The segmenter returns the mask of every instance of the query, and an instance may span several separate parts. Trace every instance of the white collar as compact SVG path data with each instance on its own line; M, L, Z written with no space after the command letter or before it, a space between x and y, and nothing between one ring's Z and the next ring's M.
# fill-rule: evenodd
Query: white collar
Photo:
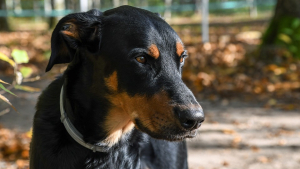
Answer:
M87 143L83 140L83 136L82 135L74 126L71 122L64 110L63 102L64 84L61 89L60 96L60 106L61 118L60 118L62 123L64 124L65 128L71 137L78 143L84 147L85 147L93 151L94 152L107 152L109 148L106 143L97 143L98 144L103 144L103 146L95 145Z

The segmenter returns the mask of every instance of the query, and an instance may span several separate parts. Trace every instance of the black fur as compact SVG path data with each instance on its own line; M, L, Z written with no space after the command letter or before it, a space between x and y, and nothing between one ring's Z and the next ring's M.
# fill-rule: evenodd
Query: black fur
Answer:
M127 6L123 6L104 12L94 10L84 13L71 14L61 19L53 31L51 43L52 54L46 70L50 70L54 64L63 63L70 63L65 73L50 84L42 93L37 104L33 127L33 134L30 153L30 169L101 169L107 168L116 169L134 169L138 168L165 169L183 169L188 168L187 161L187 152L184 138L191 137L190 133L195 131L195 127L191 129L182 128L182 119L196 121L198 125L204 118L202 109L193 107L190 105L199 105L191 92L181 80L181 67L180 58L186 56L176 56L176 42L181 42L178 36L168 24L156 14L140 9ZM110 112L115 106L107 97L114 94L106 84L105 79L111 76L113 72L117 72L117 93L126 93L129 97L144 96L149 100L158 93L164 91L170 99L168 105L172 106L175 121L170 125L158 124L163 130L152 131L147 124L137 117L132 120L136 127L121 137L117 143L111 146L108 152L93 152L74 141L67 132L60 120L59 98L61 87L65 84L66 96L70 104L65 106L66 111L74 126L83 136L86 143L95 144L106 139L108 134L104 125ZM152 44L156 44L160 54L159 59L154 59L147 54L147 48ZM135 58L143 55L147 60L146 64L138 63ZM183 110L175 105L184 105L188 110ZM192 118L186 119L186 114L191 114ZM161 119L169 124L171 119ZM71 36L64 31L75 33ZM164 112L156 112L159 119L159 114ZM180 142L169 142L175 140Z

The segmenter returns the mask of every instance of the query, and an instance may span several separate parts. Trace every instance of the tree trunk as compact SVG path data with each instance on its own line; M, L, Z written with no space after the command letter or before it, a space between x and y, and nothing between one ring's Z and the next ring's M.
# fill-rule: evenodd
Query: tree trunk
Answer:
M282 16L289 16L296 17L300 18L300 1L298 0L278 0L277 3L275 10L275 13L274 18L280 18Z
M80 8L79 3L80 5L80 1L78 0L65 0L65 9L70 9L74 11L72 12L78 12ZM100 1L102 0L98 0Z
M50 17L48 22L49 26L50 29L54 27L55 25L56 18L52 16ZM54 0L50 0L51 9L54 10L55 10L55 1Z
M66 0L64 1L65 7L66 11L67 9L71 9L71 1L70 0Z
M172 14L171 10L172 0L165 0L165 9L166 7L164 14L164 18L166 19L170 19Z
M270 57L277 55L274 51L278 46L282 47L286 49L295 57L299 57L300 53L300 38L299 40L300 34L300 0L277 0L277 2L274 15L267 30L266 31L262 39L262 45L261 56L267 59L275 59ZM269 52L271 48L272 52Z
M92 4L90 9L100 9L101 7L101 0L92 0Z
M8 23L7 21L7 17L0 17L0 31L8 31L9 29ZM4 0L0 0L0 8L1 10L5 10L6 12L6 1Z

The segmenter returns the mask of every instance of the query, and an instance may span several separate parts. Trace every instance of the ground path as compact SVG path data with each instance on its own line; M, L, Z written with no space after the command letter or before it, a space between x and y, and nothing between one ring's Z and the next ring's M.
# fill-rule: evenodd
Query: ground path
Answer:
M206 104L202 105L206 111L206 121L200 129L198 138L189 142L189 160L190 168L197 169L220 169L224 168L237 169L300 169L300 112L296 111L266 110L266 109L248 105L243 105L243 103L236 103L229 106L222 106Z

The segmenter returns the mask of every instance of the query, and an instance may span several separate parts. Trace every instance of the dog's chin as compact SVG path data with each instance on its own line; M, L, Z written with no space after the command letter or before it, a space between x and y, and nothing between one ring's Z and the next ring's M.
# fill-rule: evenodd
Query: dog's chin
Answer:
M187 138L192 138L196 137L197 134L197 130L193 130L182 134L169 135L165 135L164 138L161 138L169 141L182 141Z
M197 133L197 130L192 130L194 131L189 131L184 133L176 134L172 134L165 132L167 133L158 133L160 134L151 132L144 132L146 133L152 137L157 139L161 139L171 141L182 141L188 138L192 138L196 137Z
M180 130L173 130L167 131L169 130L164 130L156 132L151 131L147 128L143 126L144 125L138 123L137 125L136 123L136 128L145 133L149 135L154 138L159 139L161 139L171 141L182 141L187 138L192 138L196 137L197 133L197 129L190 131L185 131L178 129Z

